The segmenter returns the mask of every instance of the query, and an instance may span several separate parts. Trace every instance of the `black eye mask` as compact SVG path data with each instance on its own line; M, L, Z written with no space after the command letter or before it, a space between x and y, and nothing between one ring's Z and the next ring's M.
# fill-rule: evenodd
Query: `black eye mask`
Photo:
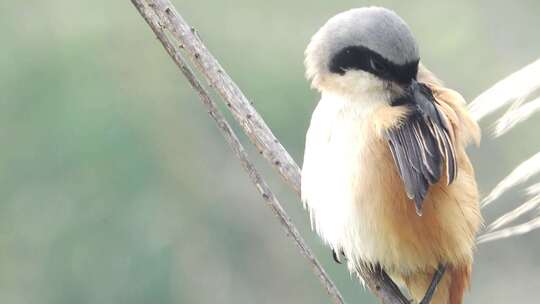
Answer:
M401 84L408 84L411 80L416 78L419 60L400 65L393 63L367 47L357 46L349 46L338 52L331 60L329 66L329 70L333 73L343 75L349 70L362 70L370 73L382 79L392 81Z

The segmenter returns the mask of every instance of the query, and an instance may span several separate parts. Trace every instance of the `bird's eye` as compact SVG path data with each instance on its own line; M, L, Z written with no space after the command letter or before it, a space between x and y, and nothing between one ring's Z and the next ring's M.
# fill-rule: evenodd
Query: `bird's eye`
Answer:
M386 69L384 64L380 62L375 59L371 58L370 61L370 65L373 70L374 71L380 73L385 72Z

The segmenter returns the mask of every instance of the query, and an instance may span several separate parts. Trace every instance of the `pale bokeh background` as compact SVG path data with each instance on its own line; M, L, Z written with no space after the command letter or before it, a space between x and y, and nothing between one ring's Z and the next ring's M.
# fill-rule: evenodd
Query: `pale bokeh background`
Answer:
M0 146L0 303L330 303L310 269L256 193L196 97L128 0L0 1ZM454 1L437 6L433 1L267 1L259 0L215 1L177 0L176 5L185 18L198 29L205 42L244 91L298 162L301 162L304 134L318 95L309 88L303 76L303 50L311 35L332 15L348 8L377 4L394 9L409 23L420 43L424 62L452 87L460 91L470 100L496 81L540 56L540 41L538 37L540 2L532 0L510 3L503 1ZM534 234L479 247L469 303L537 303L540 296L540 231ZM485 138L481 149L470 149L483 193L487 192L511 168L540 149L537 132L540 120L538 115L495 142ZM341 266L332 262L330 252L309 229L308 219L297 198L281 182L263 161L257 160L285 206L350 303L376 303ZM485 213L489 219L516 204L518 195L508 195ZM489 128L493 115L482 125Z

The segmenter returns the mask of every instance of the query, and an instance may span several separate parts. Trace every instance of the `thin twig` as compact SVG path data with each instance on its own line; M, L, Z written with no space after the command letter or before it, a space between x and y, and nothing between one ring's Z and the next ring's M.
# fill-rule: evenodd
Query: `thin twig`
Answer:
M249 101L201 41L195 29L187 24L168 0L146 0L148 4L157 14L162 22L185 50L194 64L205 77L209 83L220 95L226 101L226 105L251 141L255 144L259 152L271 163L288 185L292 187L296 192L300 192L300 169L289 154L273 134L271 130Z
M288 235L292 238L299 248L301 252L309 261L312 265L314 271L326 288L328 293L332 296L334 303L338 304L345 303L338 290L301 236L275 196L267 184L249 159L248 156L236 135L214 102L183 59L181 55L168 38L161 28L157 17L138 0L132 0L133 3L150 26L171 57L180 69L189 82L192 87L198 94L202 102L208 109L209 115L214 119L217 124L219 129L255 185L264 200L277 216Z
M171 56L200 95L204 102L214 106L209 112L215 118L212 113L219 113L209 98L203 96L197 87L203 88L196 82L185 73L189 70L172 43L167 38L162 26L178 41L178 45L185 50L194 64L224 100L227 106L246 134L264 156L278 172L287 184L299 195L300 191L300 170L298 166L276 138L249 101L237 86L207 49L198 36L195 30L187 24L168 0L131 0L145 19ZM280 218L282 224L296 233L293 237L303 252L313 265L314 270L335 303L344 303L339 291L307 247L281 207L273 195L266 197L270 192L267 188L262 191L260 187L261 182L266 185L257 173L258 179L252 176L254 169L252 165L248 167L237 153L255 183L259 182L258 189L263 192L263 197L268 203L275 204L273 208ZM362 267L358 273L373 293L385 304L408 304L409 302L386 274L382 271L369 267ZM233 135L232 145L236 145L237 140L227 124L228 131L223 130L225 137ZM156 13L151 14L149 9ZM218 122L222 129L223 124ZM245 154L242 148L240 153Z

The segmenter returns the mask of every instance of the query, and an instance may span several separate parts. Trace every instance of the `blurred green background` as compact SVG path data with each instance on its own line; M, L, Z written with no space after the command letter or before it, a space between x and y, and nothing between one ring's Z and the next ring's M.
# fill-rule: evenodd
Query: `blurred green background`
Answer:
M311 270L259 197L196 97L129 1L37 1L4 1L0 1L0 141L0 303L330 303ZM453 88L462 92L469 100L509 73L540 57L540 2L533 0L510 3L505 1L454 1L437 5L432 1L264 1L260 0L216 1L173 1L186 20L196 27L207 45L256 106L281 141L301 164L304 135L318 95L310 89L303 75L303 50L312 34L331 16L345 9L376 4L394 9L407 21L420 42L423 61ZM530 235L479 246L469 303L537 303L540 296L540 231ZM537 133L540 123L538 115L495 142L485 137L481 149L470 149L483 194L520 161L540 150ZM297 198L280 181L264 161L257 161L307 240L351 304L376 302L343 267L332 262L330 252L309 229L308 219ZM516 194L506 196L484 213L489 220L516 205L520 197ZM493 117L482 123L487 134Z

